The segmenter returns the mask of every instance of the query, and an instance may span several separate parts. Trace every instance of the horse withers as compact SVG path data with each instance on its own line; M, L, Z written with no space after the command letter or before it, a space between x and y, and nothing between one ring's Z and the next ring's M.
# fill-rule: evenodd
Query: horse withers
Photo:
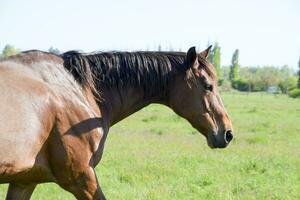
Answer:
M6 199L29 199L37 184L45 182L54 182L73 194L78 199L105 199L94 169L101 159L105 141L110 127L116 123L151 103L157 103L165 105L173 109L176 113L190 122L192 126L205 136L208 144L212 148L225 148L233 138L232 125L217 90L217 79L215 71L211 63L206 60L210 48L198 54L193 46L187 53L179 52L104 52L89 54L83 54L73 51L67 52L61 55L56 55L36 50L24 52L0 61L0 183L10 183Z

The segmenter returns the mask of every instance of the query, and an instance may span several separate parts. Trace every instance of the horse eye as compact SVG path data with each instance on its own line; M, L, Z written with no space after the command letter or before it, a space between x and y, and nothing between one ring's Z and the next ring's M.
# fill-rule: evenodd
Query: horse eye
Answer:
M212 91L213 89L213 85L208 83L206 79L204 78L206 77L200 77L199 82L200 80L200 84L202 84L205 90Z
M210 84L205 84L205 90L212 91L213 90L213 86Z

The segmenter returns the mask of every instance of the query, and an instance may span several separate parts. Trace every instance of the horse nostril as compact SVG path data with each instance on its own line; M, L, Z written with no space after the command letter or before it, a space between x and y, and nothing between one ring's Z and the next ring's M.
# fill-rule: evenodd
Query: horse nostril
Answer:
M224 135L224 139L226 143L228 143L233 139L233 135L231 130L227 130Z

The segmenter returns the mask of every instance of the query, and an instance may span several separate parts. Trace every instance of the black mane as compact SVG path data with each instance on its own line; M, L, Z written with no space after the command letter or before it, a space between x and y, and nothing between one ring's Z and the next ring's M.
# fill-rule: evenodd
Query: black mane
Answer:
M169 83L172 76L170 76L172 68L176 67L178 69L184 70L185 53L177 52L106 52L91 54L84 54L74 51L70 51L61 55L64 60L64 66L74 77L81 85L86 85L100 92L102 87L114 87L123 88L127 86L141 87L144 91L145 95L150 96L159 94L165 91Z

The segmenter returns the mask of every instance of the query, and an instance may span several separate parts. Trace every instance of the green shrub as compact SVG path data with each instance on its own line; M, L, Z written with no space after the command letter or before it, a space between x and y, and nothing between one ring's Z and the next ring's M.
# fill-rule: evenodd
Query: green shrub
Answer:
M290 91L289 92L289 96L293 98L300 98L300 88L296 88Z
M249 91L249 90L251 86L250 82L249 81L249 80L243 78L239 78L237 79L232 81L232 86L233 88L238 90L241 91Z
M281 90L283 93L287 94L288 92L297 88L297 82L298 80L296 76L291 76L293 77L290 77L286 79L279 82L278 86Z

